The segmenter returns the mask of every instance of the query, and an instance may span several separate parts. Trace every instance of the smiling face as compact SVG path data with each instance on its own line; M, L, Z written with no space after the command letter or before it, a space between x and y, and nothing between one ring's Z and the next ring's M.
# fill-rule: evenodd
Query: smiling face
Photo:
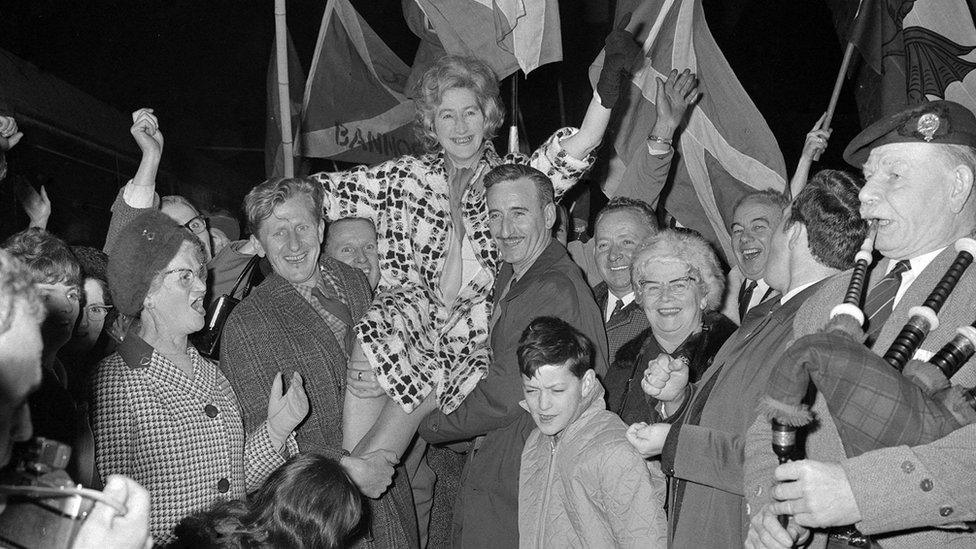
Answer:
M485 117L474 92L466 88L453 88L444 92L440 103L434 113L434 131L439 143L455 166L462 167L470 167L479 160L485 135Z
M312 199L304 194L295 194L274 208L271 216L261 221L256 239L252 236L260 254L267 257L276 273L295 285L308 282L318 275L318 262L324 234L325 223L320 216L313 213L314 207Z
M555 206L551 203L543 205L539 192L534 182L524 176L516 180L499 182L488 189L486 198L489 210L489 228L493 239L497 245L502 260L513 265L516 273L524 273L552 240L550 232L555 220Z
M545 365L538 368L532 379L522 375L525 403L536 425L544 435L556 436L580 416L582 412L584 396L590 392L596 382L594 370L588 369L582 378L575 377L566 364L560 365Z
M619 298L629 294L632 290L631 275L630 271L634 254L641 242L652 234L652 230L638 213L630 209L620 209L600 216L595 227L595 249L594 254L598 271L612 293Z
M706 297L701 290L700 276L685 263L674 261L652 261L644 263L634 271L634 283L638 299L652 327L655 337L671 343L676 346L701 328L703 312L706 306Z
M70 338L79 313L81 297L81 289L77 286L61 282L53 284L39 282L36 286L45 306L47 316L42 326L42 332L45 348L52 352L59 350Z
M956 174L934 145L923 143L895 143L881 146L872 150L863 168L866 182L859 194L861 217L867 221L876 220L877 230L875 249L890 259L909 259L946 246L968 231L960 230L958 214L961 208L959 192L953 190Z
M326 251L327 255L350 266L360 269L365 273L372 289L376 288L380 278L377 247L377 236L372 224L369 220L361 219L340 219L330 224L326 241Z
M733 222L731 228L732 244L736 260L745 277L752 280L763 279L768 257L768 248L772 230L779 222L782 213L778 207L765 201L753 200L746 200L736 209L733 215Z
M188 335L202 329L205 321L205 309L203 302L206 291L206 271L198 247L185 240L177 253L160 275L161 279L154 291L148 293L144 302L146 310L151 311L157 326L174 335Z

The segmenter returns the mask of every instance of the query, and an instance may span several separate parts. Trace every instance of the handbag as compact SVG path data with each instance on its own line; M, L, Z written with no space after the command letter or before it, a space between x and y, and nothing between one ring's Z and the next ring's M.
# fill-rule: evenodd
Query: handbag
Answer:
M248 296L253 286L254 275L260 257L256 255L251 258L242 271L229 294L223 294L213 301L208 308L205 318L205 327L194 336L194 343L200 354L212 360L219 361L219 349L221 337L226 321L234 307L244 298ZM240 299L234 297L242 283L245 285Z

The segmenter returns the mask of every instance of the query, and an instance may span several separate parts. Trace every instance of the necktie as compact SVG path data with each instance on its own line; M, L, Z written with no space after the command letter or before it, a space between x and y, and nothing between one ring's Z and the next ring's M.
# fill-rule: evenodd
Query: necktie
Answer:
M743 284L740 288L738 305L739 319L740 324L748 311L750 302L754 291L758 284L756 280L748 280L743 282Z
M352 352L354 335L352 328L353 322L349 308L339 300L327 296L317 287L312 288L312 294L326 311L341 321L346 327L344 335L341 339L347 354Z
M898 261L891 271L876 285L872 288L865 301L863 311L866 318L866 326L868 337L866 342L870 347L876 339L893 308L893 303L901 284L902 274L911 269L910 261L905 260Z
M615 306L611 313L607 323L610 324L614 323L615 321L619 321L623 313L624 305L622 299L617 299Z

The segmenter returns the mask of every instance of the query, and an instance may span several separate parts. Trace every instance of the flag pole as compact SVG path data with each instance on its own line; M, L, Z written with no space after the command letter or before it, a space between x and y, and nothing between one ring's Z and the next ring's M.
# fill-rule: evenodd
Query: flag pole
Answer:
M511 117L511 124L509 129L508 144L508 153L514 153L519 152L518 123L518 91L519 69L512 75L511 86L511 99L510 103Z
M291 109L289 89L287 46L286 6L285 0L275 0L275 29L276 57L279 103L279 114L284 172L284 177L290 178L294 176L294 165L293 142L291 123Z
M830 128L832 120L843 84L852 58L856 43L860 40L864 32L868 18L866 14L862 15L867 9L867 4L872 0L859 0L858 7L854 17L849 35L847 44L840 68L837 75L832 93L825 116L824 121L819 129L825 130ZM820 152L818 152L812 160L819 160Z

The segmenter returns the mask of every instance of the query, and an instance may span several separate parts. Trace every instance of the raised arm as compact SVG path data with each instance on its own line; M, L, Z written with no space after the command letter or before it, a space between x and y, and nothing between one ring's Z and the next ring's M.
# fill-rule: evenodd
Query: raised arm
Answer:
M796 171L790 183L790 196L795 198L805 185L808 179L813 160L817 158L825 151L832 129L821 129L821 126L824 121L826 112L817 122L810 132L807 133L803 149L798 164Z
M0 181L5 178L7 170L6 153L16 145L23 138L23 133L19 131L16 121L12 116L6 116L0 115Z
M329 221L348 217L361 217L370 219L378 225L378 215L382 211L387 192L392 187L402 187L411 183L421 176L421 162L414 157L404 156L372 167L358 166L347 171L333 172L320 172L309 177L321 184L323 189L323 207L325 216Z
M157 119L150 108L142 108L132 113L133 124L130 128L130 132L142 151L141 161L134 177L122 189L111 208L112 213L103 251L110 254L121 229L134 218L147 209L159 207L159 199L155 192L156 177L163 148L163 138Z

